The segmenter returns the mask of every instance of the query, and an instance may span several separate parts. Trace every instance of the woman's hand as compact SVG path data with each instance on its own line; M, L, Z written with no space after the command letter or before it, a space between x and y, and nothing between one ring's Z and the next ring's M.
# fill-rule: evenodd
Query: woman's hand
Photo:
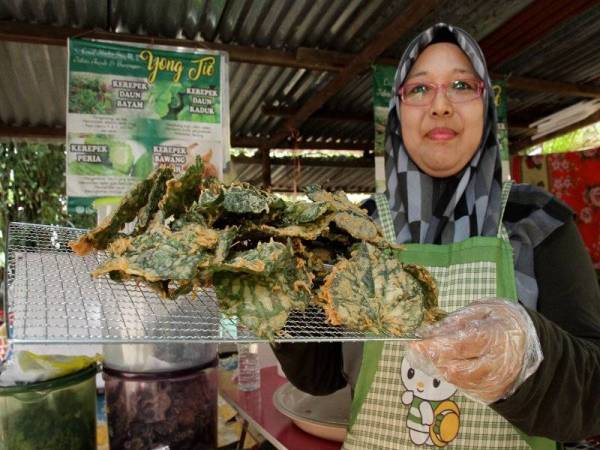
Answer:
M451 314L440 322L420 328L418 335L424 339L410 343L408 357L412 364L433 376L440 376L473 398L488 404L509 396L536 370L543 358L537 334L529 316L522 306L505 300L495 299L485 299L472 304Z

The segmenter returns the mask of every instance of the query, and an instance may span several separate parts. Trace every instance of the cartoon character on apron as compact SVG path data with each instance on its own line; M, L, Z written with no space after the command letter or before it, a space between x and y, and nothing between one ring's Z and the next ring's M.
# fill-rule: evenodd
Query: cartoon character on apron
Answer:
M441 379L431 377L420 370L412 367L408 359L404 357L401 367L401 378L406 390L402 395L402 403L409 406L406 422L411 441L417 445L426 445L435 446L440 448L445 446L456 438L460 425L460 411L456 403L449 398L456 392L456 387Z

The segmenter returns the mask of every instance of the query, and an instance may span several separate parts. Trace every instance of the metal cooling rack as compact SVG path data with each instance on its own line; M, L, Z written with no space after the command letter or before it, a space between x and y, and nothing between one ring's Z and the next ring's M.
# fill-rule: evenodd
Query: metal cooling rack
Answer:
M134 282L121 283L113 282L107 277L93 279L90 274L107 256L102 251L82 257L73 254L67 244L87 230L20 223L10 223L8 232L5 310L14 314L14 321L9 327L9 339L14 343L134 343L178 341L214 342L267 341L257 337L237 322L236 318L225 317L219 311L217 298L212 290L206 289L197 296L182 296L174 300L162 299L151 290ZM355 341L412 338L381 335L375 336L328 325L320 308L312 307L304 312L295 312L291 314L281 336L276 338L276 342L341 341Z

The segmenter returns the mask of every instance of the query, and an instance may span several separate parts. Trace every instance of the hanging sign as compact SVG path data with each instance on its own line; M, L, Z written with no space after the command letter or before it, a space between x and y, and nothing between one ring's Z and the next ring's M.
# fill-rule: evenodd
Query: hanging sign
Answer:
M155 168L169 166L177 173L186 169L199 155L203 158L209 174L222 178L223 171L229 160L229 123L228 58L226 53L202 50L173 50L168 47L143 47L109 42L71 39L69 43L66 148L68 205L70 212L83 212L99 199L121 197Z

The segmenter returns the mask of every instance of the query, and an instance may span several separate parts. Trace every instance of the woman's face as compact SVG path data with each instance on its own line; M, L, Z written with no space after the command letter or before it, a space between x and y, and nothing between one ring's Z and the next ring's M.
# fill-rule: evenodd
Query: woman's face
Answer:
M430 106L413 106L400 103L401 130L405 147L410 157L422 171L433 177L447 177L457 174L471 159L479 146L483 134L484 110L482 97L460 103L452 103L445 94L445 89L439 89ZM442 84L446 84L458 79L471 79L478 78L470 61L458 46L450 43L437 43L429 46L422 52L411 69L404 83L424 82Z

